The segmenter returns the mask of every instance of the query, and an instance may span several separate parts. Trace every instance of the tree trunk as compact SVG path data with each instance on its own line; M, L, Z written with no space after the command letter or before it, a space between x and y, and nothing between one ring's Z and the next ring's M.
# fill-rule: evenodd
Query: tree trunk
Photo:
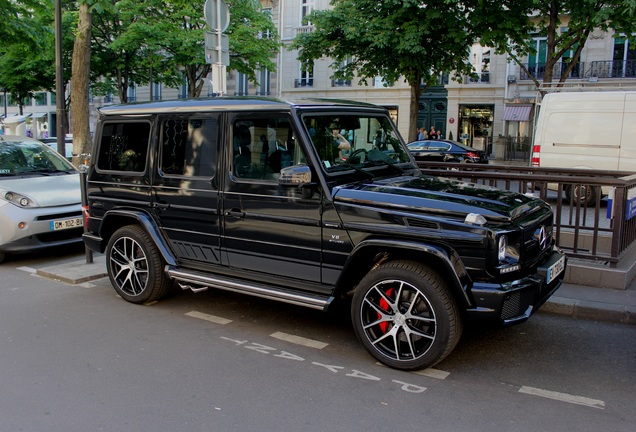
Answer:
M75 39L72 60L71 95L71 106L73 142L73 164L77 166L85 162L79 155L90 153L91 149L89 97L91 38L91 25L92 17L87 3L81 3L79 10L78 28Z

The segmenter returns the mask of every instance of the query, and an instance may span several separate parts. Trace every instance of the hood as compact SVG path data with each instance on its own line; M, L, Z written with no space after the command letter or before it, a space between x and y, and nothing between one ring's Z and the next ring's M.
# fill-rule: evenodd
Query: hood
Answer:
M498 221L513 220L520 215L526 215L547 205L542 200L517 193L460 181L429 176L401 177L384 180L377 180L372 183L340 186L334 189L334 202L339 203L346 203L387 208L393 208L403 211L433 214L438 213L450 214L462 218L471 213L479 213L488 220Z
M48 207L61 206L81 203L81 196L79 174L75 173L73 174L66 174L46 176L27 177L23 177L12 179L4 179L0 180L0 191L6 192L10 191L24 195L35 200L40 207Z

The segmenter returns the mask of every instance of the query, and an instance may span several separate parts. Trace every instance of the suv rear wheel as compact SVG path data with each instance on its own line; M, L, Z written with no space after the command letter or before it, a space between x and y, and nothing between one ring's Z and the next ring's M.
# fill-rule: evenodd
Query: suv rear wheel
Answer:
M394 261L383 264L363 278L354 294L352 305L352 315L355 332L368 351L378 360L386 365L397 369L410 370L433 366L447 356L457 344L461 335L462 325L457 307L440 276L429 268L413 261Z
M133 303L144 303L159 300L167 293L171 285L170 280L163 271L164 264L158 250L147 233L139 225L129 225L121 228L114 233L109 242L106 253L107 269L109 277L113 286L119 295L126 300Z

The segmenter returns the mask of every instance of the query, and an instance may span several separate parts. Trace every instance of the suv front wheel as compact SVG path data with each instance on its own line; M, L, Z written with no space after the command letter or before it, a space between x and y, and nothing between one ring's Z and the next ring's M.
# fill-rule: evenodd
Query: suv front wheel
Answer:
M439 275L429 268L416 262L408 261L393 261L383 264L365 276L354 293L352 305L352 315L355 332L368 351L378 360L386 365L397 369L412 370L433 366L447 356L459 341L462 329L461 319L456 305Z
M111 237L107 247L106 256L108 274L114 288L121 297L130 302L140 304L160 300L169 290L171 283L163 271L163 260L157 248L148 234L139 225L129 225L118 229Z

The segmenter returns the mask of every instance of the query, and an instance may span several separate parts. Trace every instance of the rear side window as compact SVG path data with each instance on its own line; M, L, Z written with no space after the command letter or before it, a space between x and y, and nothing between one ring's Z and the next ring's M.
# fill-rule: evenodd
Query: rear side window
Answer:
M164 118L161 122L161 154L160 169L163 175L214 177L216 169L216 160L218 140L218 123L216 118L182 118Z
M141 173L145 171L148 151L150 132L150 122L108 122L103 125L97 163L98 170L106 170L136 172Z

